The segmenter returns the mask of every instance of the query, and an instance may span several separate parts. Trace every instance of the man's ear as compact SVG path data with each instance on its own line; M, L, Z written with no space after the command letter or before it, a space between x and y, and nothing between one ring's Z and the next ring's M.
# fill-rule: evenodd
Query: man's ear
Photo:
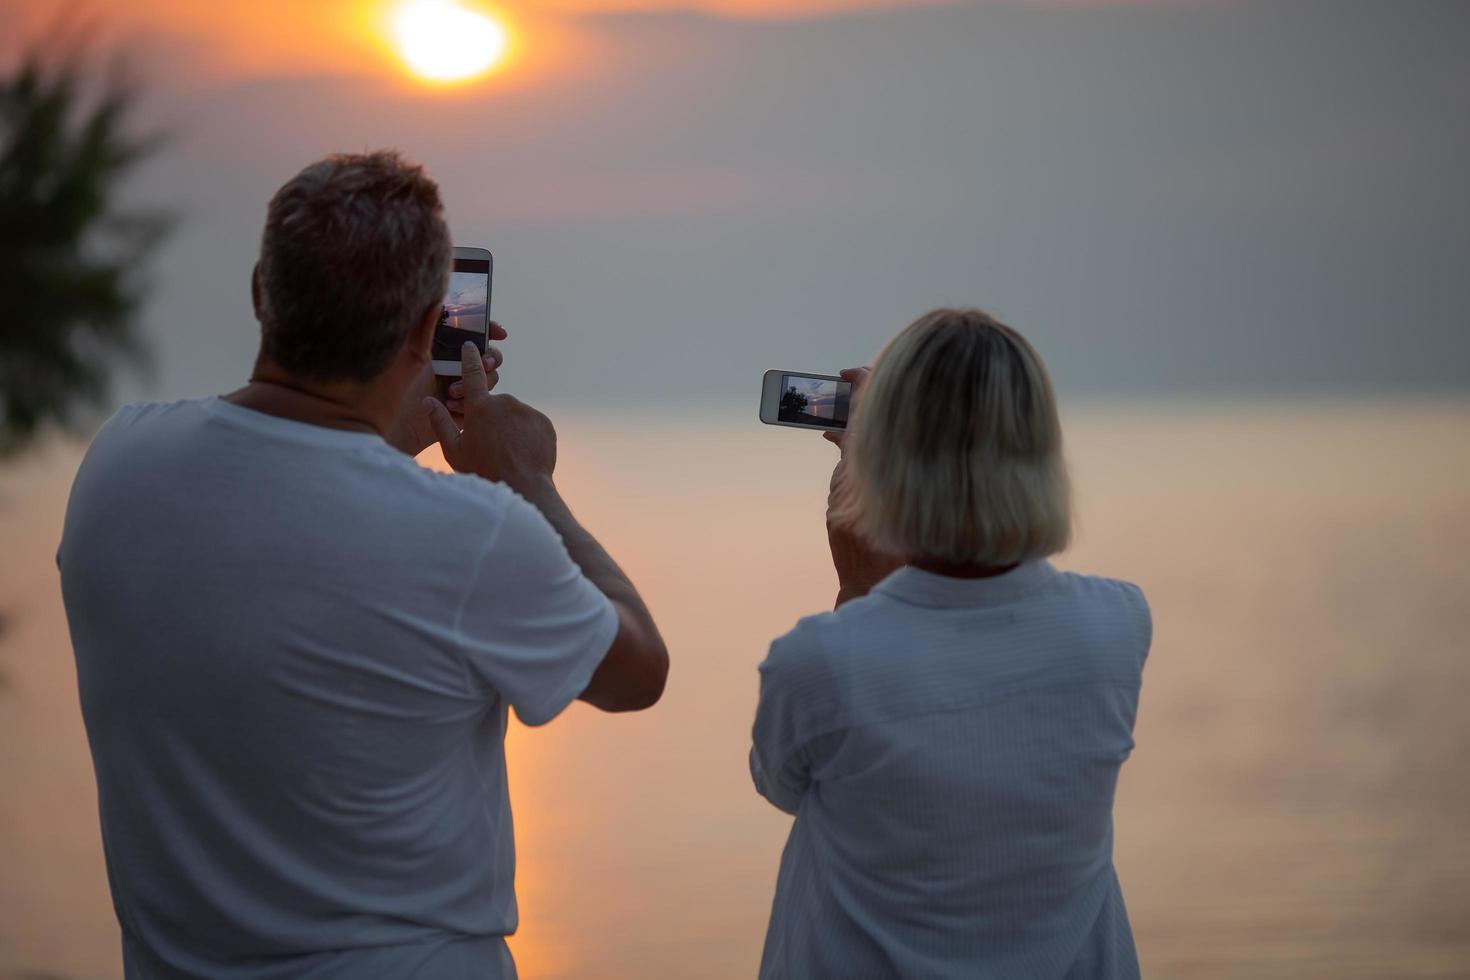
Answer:
M252 269L251 280L251 295L254 314L258 322L263 322L262 311L262 293L260 281L260 270L259 263L256 263Z
M441 304L435 303L416 326L412 330L407 338L406 345L408 351L415 361L430 361L433 339L441 310Z

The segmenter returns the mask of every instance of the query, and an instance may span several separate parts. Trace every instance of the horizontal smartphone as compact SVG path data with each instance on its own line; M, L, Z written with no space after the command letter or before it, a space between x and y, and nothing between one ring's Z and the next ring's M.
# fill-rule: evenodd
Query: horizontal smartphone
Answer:
M852 384L840 377L773 369L764 373L759 414L760 420L766 424L825 430L841 430L846 428L850 407Z
M455 247L451 276L432 344L432 368L436 375L458 376L462 374L462 348L466 341L473 342L483 355L486 349L490 318L490 305L493 258L489 250L473 247Z

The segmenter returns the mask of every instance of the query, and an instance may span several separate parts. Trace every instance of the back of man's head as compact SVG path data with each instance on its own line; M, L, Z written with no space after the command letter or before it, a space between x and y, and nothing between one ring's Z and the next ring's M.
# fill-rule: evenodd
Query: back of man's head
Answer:
M311 380L371 380L388 367L411 331L444 297L453 251L436 183L418 166L387 150L373 153L332 155L305 168L278 190L269 204L259 260L262 355L289 373Z

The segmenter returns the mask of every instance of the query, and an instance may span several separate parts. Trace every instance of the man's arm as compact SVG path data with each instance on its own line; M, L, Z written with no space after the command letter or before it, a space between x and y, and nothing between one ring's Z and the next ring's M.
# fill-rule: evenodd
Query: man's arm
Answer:
M605 711L637 711L657 703L663 691L668 671L668 652L648 609L629 579L591 534L582 527L559 494L552 478L556 460L556 433L546 416L510 395L491 395L484 365L472 344L465 344L463 360L463 432L443 403L427 397L422 408L432 423L447 460L454 469L505 483L539 510L559 534L569 554L586 578L609 599L618 616L619 628L611 646L580 698Z
M664 689L669 666L667 650L648 608L629 579L598 541L578 522L548 476L530 485L512 486L541 512L561 537L573 561L580 567L584 575L610 600L619 617L619 628L613 644L579 698L604 711L643 710L658 702Z

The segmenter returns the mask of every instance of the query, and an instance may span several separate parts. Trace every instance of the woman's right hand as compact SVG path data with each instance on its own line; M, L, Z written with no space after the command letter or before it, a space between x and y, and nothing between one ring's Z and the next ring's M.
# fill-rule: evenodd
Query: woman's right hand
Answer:
M845 443L848 433L844 431L823 432L823 438L837 446L840 454L830 480L826 523L829 545L839 582L836 606L867 594L876 584L907 563L906 559L876 551L848 525L836 517L843 501L843 488L846 477ZM852 398L854 403L870 372L868 367L842 370L839 376L853 384Z

